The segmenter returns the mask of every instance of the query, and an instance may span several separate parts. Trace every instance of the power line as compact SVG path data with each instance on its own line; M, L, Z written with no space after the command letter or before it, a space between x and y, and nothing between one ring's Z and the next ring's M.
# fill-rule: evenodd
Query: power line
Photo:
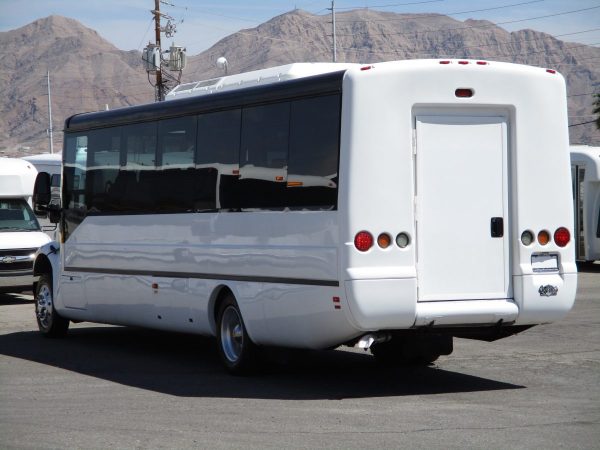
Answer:
M589 121L575 124L571 125L569 125L569 128L572 127L594 123L597 121L595 120L591 120L593 121Z
M338 36L355 36L358 34L368 34L373 36L404 35L416 35L442 31L446 32L451 31L486 28L497 27L500 25L516 23L535 20L566 15L592 10L600 8L600 5L592 7L552 14L508 21L493 23L488 24L490 25L476 25L464 27L452 28L447 28L409 32L403 32L377 33L359 32L348 34L338 34Z
M593 92L588 92L590 93L575 94L567 95L567 97L574 97L583 96L594 95L597 93Z
M384 5L357 6L337 8L335 9L344 10L369 9L379 8L380 9L395 7L402 6L407 6L425 4L432 3L436 3L446 1L444 0L427 0L425 1L421 1L405 3L390 4ZM535 0L538 1L545 1L543 0Z
M440 13L441 15L452 16L468 14L478 12L482 12L495 10L507 8L541 2L546 0L530 0L532 1L523 2L512 4L480 9L465 11L454 12L446 13ZM338 22L357 23L371 23L400 21L416 19L421 19L430 18L433 13L425 13L427 14L418 15L414 18L406 18L380 19L359 20L349 19L346 20L342 19Z

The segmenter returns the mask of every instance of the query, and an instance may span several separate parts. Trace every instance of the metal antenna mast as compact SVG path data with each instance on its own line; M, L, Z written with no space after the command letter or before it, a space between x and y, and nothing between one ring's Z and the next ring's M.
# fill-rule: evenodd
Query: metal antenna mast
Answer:
M50 82L49 69L47 72L47 80L48 102L49 125L48 131L50 150L51 155L52 154L54 153L53 148L53 129L52 120L51 97L51 91Z

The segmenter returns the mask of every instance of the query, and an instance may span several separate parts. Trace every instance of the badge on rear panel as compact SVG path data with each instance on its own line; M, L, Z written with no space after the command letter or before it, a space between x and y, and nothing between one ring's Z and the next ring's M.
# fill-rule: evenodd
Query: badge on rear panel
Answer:
M550 285L546 285L544 286L540 286L539 290L538 291L541 297L542 296L548 297L552 296L556 296L558 292L558 287Z

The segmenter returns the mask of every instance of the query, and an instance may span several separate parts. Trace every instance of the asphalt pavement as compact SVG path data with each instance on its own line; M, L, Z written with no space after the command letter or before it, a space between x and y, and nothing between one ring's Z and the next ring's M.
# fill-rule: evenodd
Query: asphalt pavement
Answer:
M46 339L37 334L31 295L0 295L0 448L95 448L205 448L216 449L241 448L261 449L302 448L477 448L546 448L600 449L600 265L581 266L576 306L566 318L493 343L456 339L454 353L425 368L382 369L369 354L355 349L273 355L273 362L256 376L245 378L228 376L219 363L213 339L94 324L73 324L67 339Z

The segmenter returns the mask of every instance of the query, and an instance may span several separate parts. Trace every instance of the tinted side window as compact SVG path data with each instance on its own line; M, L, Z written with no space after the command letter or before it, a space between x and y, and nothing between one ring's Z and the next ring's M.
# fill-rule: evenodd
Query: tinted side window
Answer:
M61 224L65 241L85 217L87 210L86 203L85 186L87 159L88 138L87 133L79 133L75 134L67 134L65 137L64 156L64 167L62 185L62 192L63 220Z
M124 145L123 152L125 161L110 191L110 199L114 209L126 212L150 212L154 211L155 196L153 180L155 171L157 132L158 124L154 122L123 126L123 141Z
M157 210L163 212L183 212L196 210L195 203L199 188L195 174L194 161L196 138L196 116L183 117L159 121L158 130L158 169L149 183L155 187Z
M110 128L90 131L88 135L87 162L86 185L86 196L88 213L95 213L108 212L114 210L114 206L110 201L110 192L115 183L120 167L121 127L114 127Z
M158 135L159 137L159 160L158 165L167 168L177 167L186 168L191 167L194 161L196 133L196 118L192 116L163 120L159 121Z
M340 95L330 95L321 97L294 101L291 106L290 146L288 163L287 194L287 201L290 208L331 209L337 207L337 196L339 145L340 111Z
M287 172L290 102L280 103L246 108L242 109L242 126L240 160L240 208L285 208L285 192Z
M240 109L203 114L198 117L197 155L196 159L198 174L204 184L205 200L213 200L212 208L216 208L224 210L238 209L237 193L239 174L239 156L241 113Z

